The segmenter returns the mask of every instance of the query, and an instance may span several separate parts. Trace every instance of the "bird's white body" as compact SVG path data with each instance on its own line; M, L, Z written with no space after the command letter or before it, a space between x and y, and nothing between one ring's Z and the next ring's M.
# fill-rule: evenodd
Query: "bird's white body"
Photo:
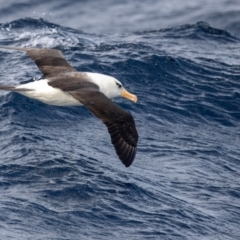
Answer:
M15 88L20 88L31 89L31 91L19 91L19 93L30 98L38 100L42 102L50 105L61 106L79 106L83 105L78 100L73 97L68 93L63 91L60 89L51 87L48 83L48 79L43 79L36 81L25 84L20 85Z
M60 89L51 87L48 83L49 79L42 79L40 80L16 86L16 91L18 87L19 88L30 89L30 91L19 91L19 93L30 98L38 100L42 102L50 105L61 106L80 106L84 105L75 98L68 93L63 91ZM99 90L107 96L107 97L112 98L120 95L120 92L115 83L116 79L110 76L105 75L96 73L86 73L89 78L93 82L99 86Z

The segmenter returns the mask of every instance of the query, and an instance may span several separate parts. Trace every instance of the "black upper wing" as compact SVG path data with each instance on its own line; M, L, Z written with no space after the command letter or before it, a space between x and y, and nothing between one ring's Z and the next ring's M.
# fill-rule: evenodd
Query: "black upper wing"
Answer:
M77 70L70 65L64 58L61 52L61 51L54 49L50 49L26 48L16 47L4 46L0 46L0 48L23 51L27 52L28 56L32 59L45 76L46 77L53 75L60 74L58 73L72 72L76 72Z
M85 90L99 90L99 86L91 81L87 75L86 73L77 72L75 73L67 73L53 77L49 78L48 85L52 86L54 88L58 88L65 92Z
M138 139L138 134L136 129L134 120L131 114L124 110L105 96L104 94L98 91L91 90L89 91L75 91L69 92L73 97L77 99L87 107L96 117L100 118L107 127L110 135L112 143L120 159L126 167L129 167L132 163L135 157Z

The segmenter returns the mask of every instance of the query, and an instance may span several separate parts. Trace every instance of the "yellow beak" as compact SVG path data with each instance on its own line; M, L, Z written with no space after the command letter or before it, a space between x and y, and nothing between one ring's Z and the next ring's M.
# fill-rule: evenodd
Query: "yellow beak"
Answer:
M126 98L130 100L135 102L136 104L137 100L137 96L128 92L128 91L123 88L122 93L121 91L121 96Z

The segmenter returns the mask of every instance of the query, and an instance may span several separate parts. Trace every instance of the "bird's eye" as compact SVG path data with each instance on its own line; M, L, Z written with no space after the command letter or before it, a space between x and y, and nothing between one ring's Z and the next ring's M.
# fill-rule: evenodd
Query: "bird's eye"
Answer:
M118 87L119 88L123 87L121 85L121 83L120 85L117 81L116 84Z

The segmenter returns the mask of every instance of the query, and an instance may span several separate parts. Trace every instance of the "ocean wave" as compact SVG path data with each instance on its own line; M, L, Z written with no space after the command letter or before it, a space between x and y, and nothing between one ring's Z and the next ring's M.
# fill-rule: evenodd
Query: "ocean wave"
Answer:
M137 94L139 100L137 104L121 99L114 99L121 107L131 112L135 119L140 138L136 158L130 169L126 170L117 158L104 125L84 108L75 107L71 108L49 106L15 93L0 93L0 162L0 185L2 194L0 200L2 230L0 238L4 238L14 232L20 238L30 239L33 235L38 239L77 239L86 237L101 239L123 238L132 239L158 238L167 239L237 239L239 218L237 214L239 207L238 181L239 177L239 142L240 96L239 39L227 31L202 22L157 30L106 34L94 34L58 25L42 19L24 18L0 25L0 45L11 45L31 47L49 47L61 50L68 61L80 71L98 72L115 76L132 92ZM0 84L15 84L28 82L41 78L41 74L32 61L22 52L1 50L0 57L1 73Z

